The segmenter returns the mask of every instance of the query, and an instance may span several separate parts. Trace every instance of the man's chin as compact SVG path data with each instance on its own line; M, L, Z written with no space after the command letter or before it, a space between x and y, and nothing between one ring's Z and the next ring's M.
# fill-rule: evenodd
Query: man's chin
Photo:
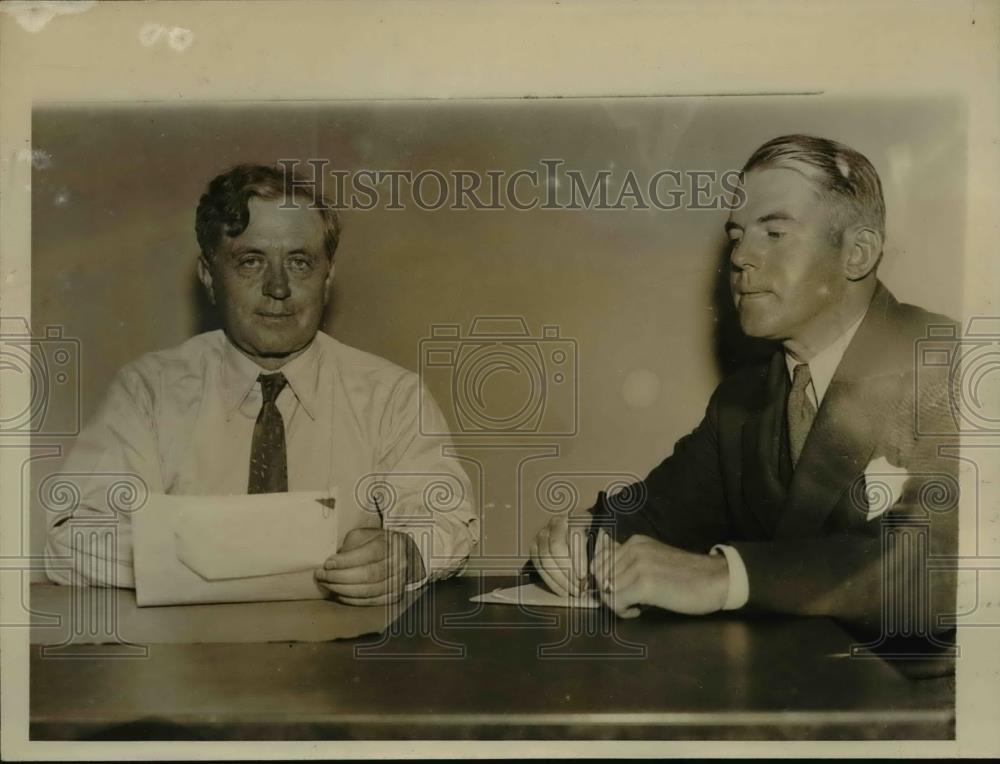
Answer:
M316 333L309 336L298 336L294 338L269 336L265 333L261 333L244 341L229 337L243 353L253 358L275 362L290 359L305 349L310 344Z
M771 323L763 317L753 315L749 312L739 312L739 324L744 335L751 339L766 340L775 338L774 328Z
M276 359L285 358L292 356L306 348L311 340L300 340L293 343L288 342L282 343L270 343L264 342L257 344L255 348L257 355L266 358L272 358Z

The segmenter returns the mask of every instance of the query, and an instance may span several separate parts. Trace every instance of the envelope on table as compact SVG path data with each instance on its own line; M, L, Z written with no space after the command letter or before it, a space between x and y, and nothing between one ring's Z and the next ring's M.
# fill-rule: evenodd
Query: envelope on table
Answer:
M325 598L326 590L316 583L312 572L336 551L338 541L334 491L222 496L177 496L153 495L132 519L133 547L137 605L158 605Z
M496 604L545 607L582 608L592 609L600 607L599 601L592 596L580 597L573 597L556 594L534 583L507 588L499 588L472 597L469 601Z

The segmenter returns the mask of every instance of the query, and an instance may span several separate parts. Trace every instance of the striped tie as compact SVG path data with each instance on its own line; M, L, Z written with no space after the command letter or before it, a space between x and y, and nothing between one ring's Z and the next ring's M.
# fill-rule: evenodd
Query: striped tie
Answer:
M808 393L808 389L811 382L811 376L808 364L799 364L794 367L792 384L787 401L787 424L792 463L794 467L797 463L807 437L816 415L816 409Z

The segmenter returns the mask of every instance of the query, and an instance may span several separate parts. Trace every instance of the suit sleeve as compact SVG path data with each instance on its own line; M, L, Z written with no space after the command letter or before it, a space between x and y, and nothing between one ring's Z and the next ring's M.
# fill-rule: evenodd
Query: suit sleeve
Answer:
M707 553L711 547L731 536L731 527L724 494L719 451L718 428L718 391L710 401L703 419L695 429L676 443L673 453L650 472L645 479L608 498L606 506L614 515L614 528L617 539L621 542L633 535L641 534L692 552Z
M907 477L896 495L876 478L869 485L862 474L841 501L851 502L861 518L881 503L888 508L874 520L858 520L858 527L826 537L752 542L732 541L746 565L749 581L748 610L835 617L868 631L891 632L919 637L951 629L943 617L955 612L956 575L951 562L957 553L959 494L956 425L952 416L947 384L940 381L924 384L920 401L903 394L891 415L881 452L893 466L905 468ZM906 386L913 391L912 375Z

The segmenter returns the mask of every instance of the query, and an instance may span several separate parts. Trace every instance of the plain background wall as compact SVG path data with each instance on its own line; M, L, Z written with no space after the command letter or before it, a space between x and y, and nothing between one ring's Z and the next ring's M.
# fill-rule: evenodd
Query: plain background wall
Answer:
M757 97L300 103L237 105L47 107L34 112L33 147L44 152L32 180L32 328L36 335L52 325L80 343L79 402L68 386L53 386L47 414L53 420L92 415L116 369L143 352L170 347L213 325L195 280L194 209L208 179L237 162L325 158L337 169L538 170L541 158L558 158L587 174L610 168L619 180L629 167L642 179L661 169L737 170L757 145L782 133L803 132L835 138L867 154L882 176L888 211L888 238L880 276L899 299L952 315L960 314L966 167L964 108L953 100L801 97ZM409 206L404 211L345 211L331 308L325 329L342 341L417 370L420 343L435 322L468 325L476 315L521 315L534 335L550 324L575 343L579 362L576 436L479 438L460 446L484 511L484 555L522 557L547 507L561 506L557 473L564 473L585 504L607 484L647 473L696 424L721 373L745 355L719 287L725 211L425 211ZM525 380L514 374L493 376L484 394L502 410L523 395ZM42 551L44 511L32 491L32 552ZM60 465L56 456L33 461L34 486ZM431 382L431 390L447 412L452 409L448 385ZM66 448L72 439L38 438Z

